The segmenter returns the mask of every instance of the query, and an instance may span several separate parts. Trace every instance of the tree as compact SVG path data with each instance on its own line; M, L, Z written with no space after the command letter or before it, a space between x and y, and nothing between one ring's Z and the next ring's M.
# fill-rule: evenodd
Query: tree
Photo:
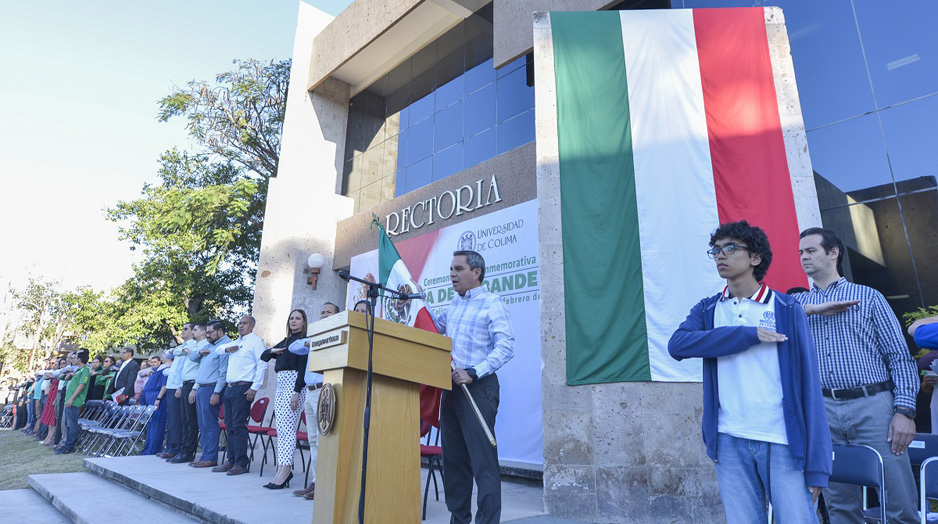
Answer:
M209 152L256 173L264 179L275 176L279 162L280 142L287 98L291 60L263 62L252 60L234 60L235 70L218 74L213 85L203 81L189 81L184 88L177 88L169 95L160 100L159 120L164 122L176 116L184 116L188 121L187 128L191 137Z
M199 148L193 152L170 149L160 157L159 184L146 184L139 199L118 203L106 212L109 219L120 224L120 237L131 242L134 249L143 249L144 260L134 267L134 276L115 291L113 329L136 341L143 348L163 346L181 341L176 330L184 321L234 316L249 306L255 278L269 178L276 174L291 61L236 60L234 70L217 75L214 84L193 80L160 100L159 121L181 116L187 120L187 130Z

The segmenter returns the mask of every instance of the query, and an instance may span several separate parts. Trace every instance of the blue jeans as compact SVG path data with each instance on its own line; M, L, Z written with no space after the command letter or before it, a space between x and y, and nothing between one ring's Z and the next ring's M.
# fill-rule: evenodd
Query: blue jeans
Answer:
M224 391L219 395L219 401L216 405L212 406L210 402L213 392L213 388L209 387L200 387L196 392L196 404L198 424L201 436L201 443L202 453L199 460L213 462L217 462L218 454L220 432L219 421L219 414L222 403Z
M69 450L74 450L77 444L79 429L79 413L82 407L73 407L65 407L65 423L67 430L65 448Z
M805 479L804 472L796 468L788 446L738 438L720 432L718 436L716 471L721 495L728 524L748 524L768 521L767 502L772 503L776 524L817 522L817 517Z
M35 425L35 421L34 404L35 400L30 396L26 402L27 414L26 431L32 431Z

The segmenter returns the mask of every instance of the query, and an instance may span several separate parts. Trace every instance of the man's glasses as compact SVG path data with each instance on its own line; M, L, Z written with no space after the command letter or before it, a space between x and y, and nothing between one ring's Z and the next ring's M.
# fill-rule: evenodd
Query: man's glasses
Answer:
M734 254L737 249L749 250L748 246L744 246L736 244L731 242L726 244L721 247L717 247L715 246L708 250L707 253L711 259L715 259L721 252L726 256Z

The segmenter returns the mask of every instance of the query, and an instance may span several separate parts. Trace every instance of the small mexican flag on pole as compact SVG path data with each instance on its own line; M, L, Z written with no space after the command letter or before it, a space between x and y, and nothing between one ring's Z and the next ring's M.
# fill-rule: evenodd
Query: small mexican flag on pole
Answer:
M379 279L382 286L408 294L418 293L418 286L380 222L375 218L374 223L379 226L380 232L378 261L379 265ZM404 301L383 297L383 313L384 319L436 333L438 332L424 300L418 298ZM420 418L438 427L439 419L440 400L442 391L438 388L421 384L420 389Z

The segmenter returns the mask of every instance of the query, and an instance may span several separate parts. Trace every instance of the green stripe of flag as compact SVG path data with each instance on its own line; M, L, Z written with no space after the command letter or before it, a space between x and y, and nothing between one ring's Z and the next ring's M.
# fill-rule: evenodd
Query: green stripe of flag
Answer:
M606 382L650 380L639 233L626 74L619 12L598 13L556 12L550 14L554 49L563 235L567 360L567 382L571 385ZM610 297L609 290L614 290L615 303L599 303L597 297Z

